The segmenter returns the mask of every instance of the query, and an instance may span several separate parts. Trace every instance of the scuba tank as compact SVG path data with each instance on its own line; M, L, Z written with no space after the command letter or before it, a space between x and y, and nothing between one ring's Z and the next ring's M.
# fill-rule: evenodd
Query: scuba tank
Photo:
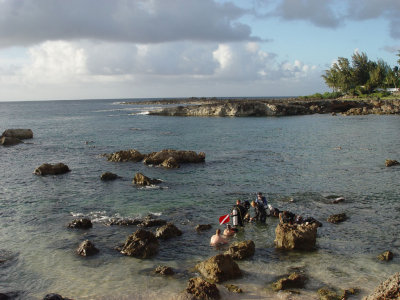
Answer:
M232 220L233 226L238 226L238 212L236 207L234 207L232 213Z

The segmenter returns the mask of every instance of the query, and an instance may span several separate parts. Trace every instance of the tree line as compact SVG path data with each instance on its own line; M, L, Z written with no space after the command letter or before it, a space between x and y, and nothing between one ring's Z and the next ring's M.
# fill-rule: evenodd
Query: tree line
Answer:
M330 69L326 70L324 75L322 76L328 86L333 89L333 93L338 93L354 95L371 94L378 88L386 89L387 88L398 88L400 85L400 70L398 66L390 67L386 62L381 59L374 61L370 60L366 54L362 52L363 53L354 53L351 58L351 62L348 58L341 57L332 65ZM397 61L400 66L400 50L397 55L399 58Z

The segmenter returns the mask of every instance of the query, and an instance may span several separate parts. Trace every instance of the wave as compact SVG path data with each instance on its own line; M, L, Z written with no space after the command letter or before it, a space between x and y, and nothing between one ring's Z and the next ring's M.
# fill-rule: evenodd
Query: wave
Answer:
M110 222L122 221L127 220L136 220L144 217L145 216L140 214L133 216L122 216L120 213L110 214L105 211L94 211L86 214L81 212L70 212L70 213L73 217L84 218L88 218L94 223L110 224ZM158 217L162 215L162 212L150 212L150 211L145 215L153 215Z

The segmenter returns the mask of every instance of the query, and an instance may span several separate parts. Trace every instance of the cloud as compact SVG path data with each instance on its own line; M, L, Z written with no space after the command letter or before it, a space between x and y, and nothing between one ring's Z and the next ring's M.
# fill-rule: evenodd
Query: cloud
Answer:
M157 43L188 40L195 41L213 41L221 42L251 40L259 39L251 36L251 28L238 20L249 12L231 3L220 4L212 0L138 0L134 1L118 0L34 0L1 0L0 5L0 46L25 45L39 43L49 40L67 40L88 39L136 43Z

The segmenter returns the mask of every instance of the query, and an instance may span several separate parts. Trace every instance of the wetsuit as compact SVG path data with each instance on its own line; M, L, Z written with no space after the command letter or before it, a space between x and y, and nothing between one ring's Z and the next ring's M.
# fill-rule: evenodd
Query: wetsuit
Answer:
M254 219L263 223L265 223L266 219L266 211L263 205L257 202L255 208L254 206L255 212L255 214Z
M246 213L246 209L240 204L239 205L235 205L234 208L235 209L236 207L237 215L232 215L233 217L236 216L238 217L238 224L239 226L243 226L243 220Z

